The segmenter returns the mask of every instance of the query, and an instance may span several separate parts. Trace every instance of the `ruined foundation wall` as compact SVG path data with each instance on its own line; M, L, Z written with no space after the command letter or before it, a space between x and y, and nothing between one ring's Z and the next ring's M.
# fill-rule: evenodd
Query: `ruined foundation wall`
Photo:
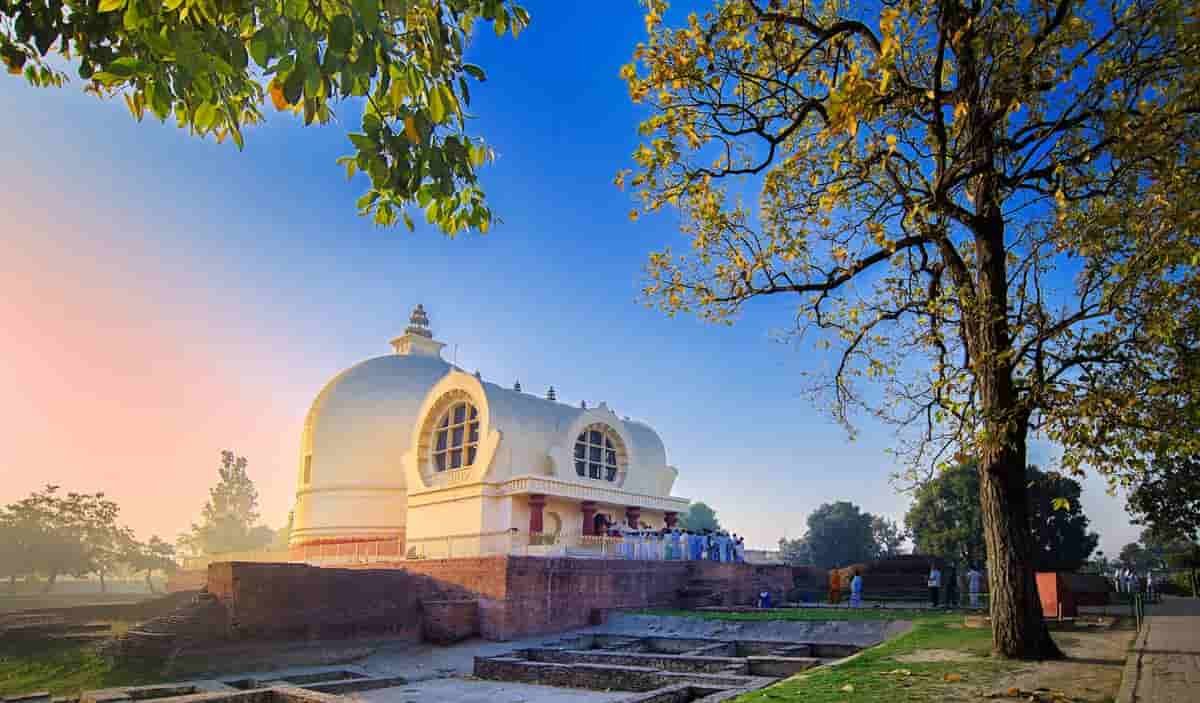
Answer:
M702 581L728 605L750 605L761 590L770 590L777 603L792 585L789 567L705 562L668 562L495 556L471 558L398 562L391 568L322 568L299 564L227 562L210 565L207 588L227 608L230 638L324 637L384 634L420 640L422 631L444 631L447 638L459 639L473 633L467 623L477 622L478 633L487 639L502 640L563 631L588 625L599 611L648 607L681 607L690 585ZM466 600L477 601L476 609L446 604Z

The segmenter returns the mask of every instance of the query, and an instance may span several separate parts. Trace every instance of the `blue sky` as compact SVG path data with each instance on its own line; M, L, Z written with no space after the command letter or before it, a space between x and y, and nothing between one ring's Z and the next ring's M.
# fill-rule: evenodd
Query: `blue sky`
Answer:
M803 532L805 515L822 502L848 498L870 511L900 518L909 500L888 485L890 434L864 421L855 442L801 394L800 372L829 363L820 352L773 343L770 332L790 325L793 304L784 298L752 304L733 329L662 315L638 302L646 253L681 241L670 214L629 222L630 196L611 185L615 171L628 166L640 116L616 74L645 32L637 3L612 3L604 13L584 3L527 2L534 24L516 41L482 33L471 54L490 78L472 90L476 127L500 155L483 175L492 208L504 221L489 234L448 239L431 230L380 230L353 213L363 182L347 182L334 159L350 150L343 133L355 129L353 107L343 107L348 123L306 129L285 115L249 132L245 151L196 139L170 125L133 122L122 104L81 95L78 79L62 90L36 90L15 79L0 80L0 104L7 135L0 195L0 250L15 271L0 286L10 305L6 321L27 351L0 379L0 390L40 411L41 435L17 421L6 423L25 456L40 458L35 472L6 467L5 503L47 481L117 495L134 529L173 536L197 513L222 447L248 454L268 523L281 524L291 502L301 421L310 401L329 376L362 359L388 352L387 340L403 329L413 303L424 302L448 357L494 381L541 393L552 383L565 402L600 402L657 427L680 474L675 493L711 503L726 524L760 548ZM1083 500L1109 554L1135 537L1119 500L1104 495L1102 481L1088 479ZM127 437L56 441L115 404L128 406ZM109 363L89 365L87 344L72 343L69 321L106 320L100 327L115 339L136 327L138 342L99 341ZM44 367L77 393L94 387L87 400L57 400L31 370L54 352L64 358ZM176 363L193 391L149 382L138 369ZM52 289L59 314L29 313ZM145 499L146 478L173 500ZM1054 452L1036 446L1031 459L1045 465Z

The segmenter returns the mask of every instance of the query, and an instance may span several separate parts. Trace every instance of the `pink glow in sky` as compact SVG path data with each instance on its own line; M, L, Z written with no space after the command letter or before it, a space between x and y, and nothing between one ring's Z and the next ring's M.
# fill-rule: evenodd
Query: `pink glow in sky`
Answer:
M228 447L251 457L251 475L258 485L264 519L275 528L281 525L290 506L296 448L306 400L287 395L280 350L288 347L251 329L238 311L212 306L188 290L197 285L184 266L150 262L134 243L141 235L138 220L125 212L48 212L21 205L45 199L8 193L0 249L5 274L0 279L0 321L5 347L0 366L0 428L4 436L4 503L52 482L74 491L104 491L122 505L122 519L144 538L155 532L170 541L196 517L216 476L220 449ZM87 234L63 240L68 230Z

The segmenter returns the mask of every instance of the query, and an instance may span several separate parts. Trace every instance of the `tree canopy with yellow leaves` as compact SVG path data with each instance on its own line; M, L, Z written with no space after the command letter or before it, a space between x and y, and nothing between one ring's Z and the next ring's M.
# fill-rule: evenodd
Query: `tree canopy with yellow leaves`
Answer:
M427 221L450 235L465 230L487 231L493 219L475 172L492 157L487 145L467 130L466 109L470 101L470 81L484 81L484 69L464 61L464 49L476 26L486 22L498 35L517 34L529 24L529 14L511 0L0 0L0 57L10 73L22 75L34 86L62 86L68 78L52 55L73 63L87 90L101 96L121 95L138 121L148 113L163 121L173 117L180 127L243 147L245 127L263 120L261 105L269 98L275 109L301 115L305 124L329 122L337 102L358 99L363 103L361 130L348 135L356 152L340 159L350 177L359 171L368 175L372 185L357 203L360 211L382 226L403 222L412 230L411 207L422 207Z
M1119 481L1142 472L1150 455L1165 448L1185 455L1197 449L1200 324L1200 154L1200 18L1195 4L1171 0L889 0L867 4L832 0L723 0L706 12L667 22L665 1L646 2L647 37L621 72L633 99L649 107L633 169L617 175L640 199L632 218L670 205L679 209L686 248L651 254L646 295L669 314L686 312L729 323L749 300L779 295L796 307L795 333L831 351L829 370L814 373L811 389L848 428L858 410L899 425L909 476L927 477L940 466L971 460L979 465L995 650L1009 657L1042 658L1059 654L1041 621L1028 528L1026 443L1033 432L1061 445L1066 469L1098 468Z

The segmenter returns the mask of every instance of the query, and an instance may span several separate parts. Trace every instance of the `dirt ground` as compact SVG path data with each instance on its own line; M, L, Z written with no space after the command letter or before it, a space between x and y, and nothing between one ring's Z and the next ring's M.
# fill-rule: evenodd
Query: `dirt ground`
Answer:
M1023 692L1022 698L1027 698L1029 693L1038 689L1047 689L1052 692L1062 692L1067 700L1092 702L1109 701L1115 698L1120 687L1125 658L1136 632L1131 629L1109 629L1111 630L1059 632L1054 633L1054 639L1068 656L1066 660L1039 663L1024 667L1003 677L995 687L995 692L1003 694L1014 687Z

